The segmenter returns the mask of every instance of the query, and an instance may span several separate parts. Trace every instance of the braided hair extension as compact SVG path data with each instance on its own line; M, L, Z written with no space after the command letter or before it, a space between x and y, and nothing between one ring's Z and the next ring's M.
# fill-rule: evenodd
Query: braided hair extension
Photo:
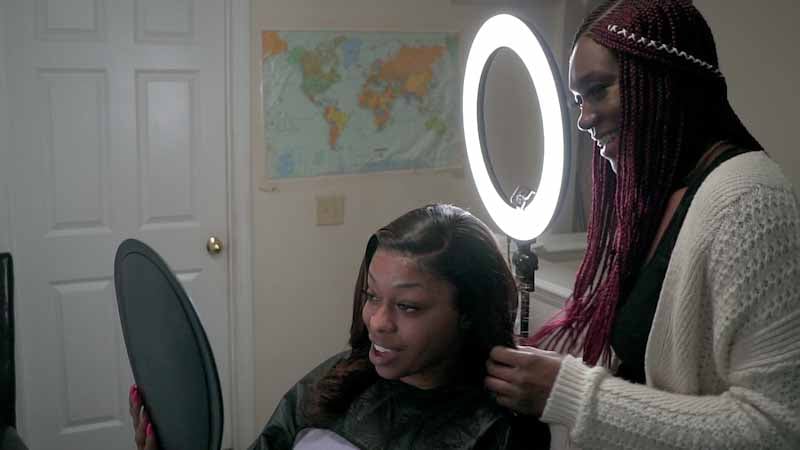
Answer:
M595 152L593 158L593 194L591 215L587 231L588 249L577 274L573 292L562 313L547 324L529 340L530 344L570 352L581 352L586 363L595 364L602 358L606 363L610 361L610 334L618 302L628 294L637 271L645 262L670 195L680 187L689 173L713 144L722 141L754 150L762 148L742 124L728 103L726 84L718 69L718 58L712 33L705 20L690 0L610 0L601 5L587 17L575 37L573 48L580 37L588 36L614 53L619 64L621 105L622 112L619 141L618 174Z

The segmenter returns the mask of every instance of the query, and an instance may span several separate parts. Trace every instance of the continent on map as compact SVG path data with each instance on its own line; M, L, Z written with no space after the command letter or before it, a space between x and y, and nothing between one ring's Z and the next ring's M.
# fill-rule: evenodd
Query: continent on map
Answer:
M361 57L361 49L363 45L363 39L352 37L345 40L342 45L343 61L342 65L344 69L350 70L350 68L358 63Z
M286 52L288 48L287 42L281 38L277 32L273 31L264 31L262 34L262 50L263 52L262 59L266 59L273 56Z
M431 130L437 133L437 135L442 136L447 132L447 125L445 121L441 118L437 116L430 119L426 121L425 126L428 130Z
M376 128L381 129L385 126L391 116L390 109L395 99L395 95L392 86L387 84L382 91L373 90L365 85L362 89L359 95L359 105L372 111L374 116L373 122Z
M391 108L393 103L398 96L414 99L422 104L429 91L434 76L433 67L442 57L446 50L445 46L413 47L404 46L386 61L378 61L372 66L372 71L363 85L359 98L359 105L372 111L374 116L374 124L379 129L384 128L391 117Z
M331 149L335 149L338 140L343 130L346 126L349 120L349 117L347 113L340 110L334 106L326 106L324 116L330 127L329 138L329 144Z
M342 37L338 37L332 40L320 43L315 49L310 50L299 47L292 49L290 56L290 63L299 64L301 68L302 78L302 90L312 103L319 104L318 97L342 79L338 69L340 62L337 49L346 39Z

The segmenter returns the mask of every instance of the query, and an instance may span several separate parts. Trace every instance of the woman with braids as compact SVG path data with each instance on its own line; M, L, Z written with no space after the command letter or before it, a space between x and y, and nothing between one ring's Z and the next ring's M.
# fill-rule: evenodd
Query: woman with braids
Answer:
M511 433L514 415L497 405L483 386L489 352L494 345L512 345L513 314L517 300L515 283L489 228L472 214L451 205L431 205L408 212L381 229L369 239L355 287L349 351L334 356L309 373L287 392L250 450L287 449L518 449L518 427ZM138 448L156 449L155 437L142 412L140 396L135 392L130 402ZM525 429L524 448L549 448L549 435L545 426L540 437L533 436L536 430Z
M551 424L565 425L574 444L582 448L669 449L800 449L800 215L796 195L782 173L738 119L727 100L725 80L719 70L714 40L705 20L689 0L618 0L606 2L590 15L577 33L570 61L569 84L580 111L578 127L590 134L599 155L593 159L593 198L587 252L577 274L573 293L562 311L531 338L529 347L492 349L486 386L497 395L498 403Z

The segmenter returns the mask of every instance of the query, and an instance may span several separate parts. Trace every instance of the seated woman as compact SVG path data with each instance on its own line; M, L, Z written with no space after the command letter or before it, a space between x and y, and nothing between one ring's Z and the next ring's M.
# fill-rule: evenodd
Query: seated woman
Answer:
M512 346L513 317L517 301L515 282L488 227L470 213L451 205L431 205L408 212L381 229L369 239L355 287L349 345L351 349L328 359L300 380L284 397L250 450L283 449L450 449L473 448L502 449L519 447L521 425L512 427L513 416L495 403L483 386L487 358L493 345ZM139 449L156 449L154 433L141 409L136 392L130 402ZM525 448L549 448L549 433L539 425L540 435L533 440L527 428Z

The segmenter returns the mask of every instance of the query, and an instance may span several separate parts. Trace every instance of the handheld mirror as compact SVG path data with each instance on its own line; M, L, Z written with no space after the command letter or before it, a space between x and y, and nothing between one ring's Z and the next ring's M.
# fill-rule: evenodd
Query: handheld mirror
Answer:
M198 449L220 450L223 427L223 405L220 384L213 354L203 327L189 298L179 282L162 258L152 249L138 240L128 239L118 247L114 265L114 280L123 334L135 381L143 395L147 410L162 450Z

